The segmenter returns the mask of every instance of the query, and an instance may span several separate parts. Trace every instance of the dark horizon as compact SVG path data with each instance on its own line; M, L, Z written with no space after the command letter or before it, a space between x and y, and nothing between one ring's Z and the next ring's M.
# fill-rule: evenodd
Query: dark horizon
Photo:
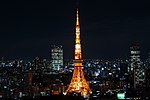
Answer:
M35 56L40 56L41 58L45 58L50 59L50 49L51 45L62 45L64 48L64 59L72 59L74 52L75 30L75 22L76 4L75 0L70 1L70 0L61 1L63 0L50 1L46 0L40 1L41 0L31 1L18 1L20 0L13 1L9 0L7 1L2 1L0 5L1 10L0 21L0 29L1 37L0 42L1 48L0 53L0 57L4 57L7 59L34 59ZM83 55L83 59L93 59L91 58L100 59L110 59L119 58L130 57L130 48L129 48L132 43L140 43L141 49L141 58L147 58L150 51L150 39L149 41L150 33L150 15L149 11L150 11L149 3L145 1L140 1L136 0L130 1L115 1L111 0L103 1L94 0L94 1L89 0L83 1L84 0L79 0L79 11L81 31L81 39Z

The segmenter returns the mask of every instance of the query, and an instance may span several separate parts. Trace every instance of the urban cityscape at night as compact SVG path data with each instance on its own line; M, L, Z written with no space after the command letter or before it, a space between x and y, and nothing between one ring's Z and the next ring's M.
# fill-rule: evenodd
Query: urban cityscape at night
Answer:
M117 100L122 99L127 100L150 100L150 49L149 45L150 41L149 39L150 35L150 16L149 12L150 8L148 3L143 1L116 1L110 0L106 1L88 0L85 1L81 0L62 0L50 1L46 0L26 1L25 2L17 0L15 1L2 1L0 8L1 8L0 22L0 30L1 36L0 43L1 47L0 54L0 99L5 100L42 100L40 99L49 100L105 100Z

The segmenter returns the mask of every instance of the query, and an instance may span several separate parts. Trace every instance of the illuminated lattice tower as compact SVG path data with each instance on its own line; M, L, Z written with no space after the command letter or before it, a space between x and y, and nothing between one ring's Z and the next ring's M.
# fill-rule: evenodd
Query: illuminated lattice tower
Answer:
M68 88L65 93L66 94L74 93L81 94L81 96L85 97L88 96L91 92L92 94L92 92L89 87L89 85L84 77L84 73L82 69L82 60L83 62L82 57L81 49L80 36L80 31L79 18L78 9L77 7L76 22L76 35L75 44L75 48L74 63L74 69L72 79L70 84Z

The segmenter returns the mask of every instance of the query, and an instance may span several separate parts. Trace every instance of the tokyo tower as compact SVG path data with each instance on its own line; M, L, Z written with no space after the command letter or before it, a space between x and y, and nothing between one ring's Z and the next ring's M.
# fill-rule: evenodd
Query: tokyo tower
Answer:
M75 44L75 48L74 63L74 69L72 78L68 88L65 93L66 94L74 93L81 94L81 96L85 97L89 96L90 92L91 94L92 92L90 89L89 85L86 80L84 76L84 73L82 69L82 61L83 63L82 56L81 48L80 37L80 32L79 17L78 8L77 6L76 19L76 35Z

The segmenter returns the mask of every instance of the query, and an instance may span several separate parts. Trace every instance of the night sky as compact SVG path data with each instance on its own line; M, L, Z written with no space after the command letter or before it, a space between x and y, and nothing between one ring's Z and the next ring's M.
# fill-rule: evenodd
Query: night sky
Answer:
M4 0L0 2L0 57L4 57L7 59L32 59L36 56L40 56L41 58L45 58L50 59L50 49L52 44L59 45L63 45L64 49L64 55L65 59L72 59L74 52L75 31L75 27L76 1L74 0ZM143 58L146 58L148 53L150 52L150 7L148 1L144 0L83 0L79 0L79 8L81 31L81 39L83 55L84 59L96 58L101 59L110 59L123 57L129 57L129 48L132 43L140 43L141 47L141 54Z

